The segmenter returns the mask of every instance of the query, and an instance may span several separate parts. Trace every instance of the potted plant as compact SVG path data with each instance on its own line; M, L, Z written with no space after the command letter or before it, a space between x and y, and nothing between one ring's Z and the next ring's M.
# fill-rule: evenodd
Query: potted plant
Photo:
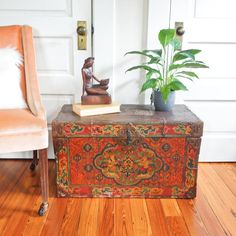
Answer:
M161 29L158 35L159 42L163 48L155 50L131 51L126 53L125 55L130 54L138 54L147 57L147 62L140 65L129 68L126 72L138 69L142 69L146 71L146 79L142 86L141 91L142 92L148 89L152 89L153 91L151 98L152 101L154 101L155 110L163 111L167 111L171 110L174 104L175 100L175 91L180 90L188 90L184 84L184 79L192 80L198 78L198 75L192 70L198 68L209 68L203 62L195 59L196 54L200 53L202 51L197 49L179 50L180 46L180 42L176 38L176 29Z

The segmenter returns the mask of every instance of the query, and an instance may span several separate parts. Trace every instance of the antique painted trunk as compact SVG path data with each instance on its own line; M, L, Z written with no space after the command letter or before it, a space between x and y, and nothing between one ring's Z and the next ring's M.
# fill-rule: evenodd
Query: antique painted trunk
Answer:
M164 198L192 198L196 196L196 184L198 164L198 158L203 127L203 123L184 105L176 105L172 112L155 112L151 106L137 105L125 105L121 106L122 113L97 116L85 117L81 118L72 112L71 105L65 105L62 109L57 118L52 122L53 141L57 164L57 194L61 197L91 197Z

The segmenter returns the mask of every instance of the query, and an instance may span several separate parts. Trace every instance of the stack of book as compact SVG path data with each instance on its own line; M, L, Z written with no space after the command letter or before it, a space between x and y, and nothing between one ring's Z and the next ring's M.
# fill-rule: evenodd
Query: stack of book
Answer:
M82 117L86 116L90 116L106 114L115 113L119 113L120 111L120 104L116 103L111 103L113 104L94 105L90 105L74 104L72 106L73 112Z

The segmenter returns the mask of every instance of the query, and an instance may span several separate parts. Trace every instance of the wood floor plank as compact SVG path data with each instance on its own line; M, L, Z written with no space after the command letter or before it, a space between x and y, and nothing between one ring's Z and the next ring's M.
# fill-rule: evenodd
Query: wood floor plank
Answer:
M150 219L148 210L146 201L147 200L143 199L143 203L145 215L146 215L147 223L148 231L147 229L148 235L153 235L151 224L151 219Z
M32 206L34 206L36 201L37 201L37 195L40 194L40 190L38 189L31 193L32 195L33 193L34 197L24 197L24 199L18 201L21 201L17 203L20 207L20 208L15 209L10 217L2 235L7 235L5 236L12 235L22 235L26 226L29 215L31 215L35 214L35 207Z
M79 226L81 218L81 213L84 199L78 198L80 199L72 198L68 200L66 212L63 221L59 234L62 235L68 235L72 236L74 235L78 235L77 233Z
M235 172L232 168L232 165L230 165L227 163L212 163L211 165L227 186L232 192L236 197L236 170Z
M204 224L207 231L210 236L221 236L226 234L223 229L220 223L220 222L215 214L212 209L204 195L202 191L200 186L198 184L197 196L193 201L196 208Z
M178 199L177 202L184 218L184 220L188 228L188 230L190 233L190 235L197 236L203 236L208 235L207 231L203 222L194 204L193 200L182 199Z
M106 235L113 236L114 234L114 210L115 200L106 198L104 199L100 198L102 199L99 199L98 219L98 235Z
M181 212L180 210L177 202L176 199L160 199L161 203L165 216L181 216Z
M42 230L41 235L46 235L55 236L59 235L63 222L66 212L67 205L68 201L68 198L55 198L52 203L51 207Z
M148 236L152 235L152 231L151 230L149 217L146 210L146 204L145 200L141 199L132 199L132 201L130 201L132 218L133 226L133 232L135 236Z
M55 199L56 195L55 175L55 165L54 161L49 161L49 170L50 168L49 175L49 207L48 211L44 217L38 217L38 212L37 214L40 204L41 206L42 200L41 194L39 194L37 199L32 210L32 214L30 215L29 215L27 223L23 233L23 235L27 236L30 235L40 235L47 218L48 212L50 212L53 200ZM39 176L39 172L38 170L38 174Z
M85 198L87 199L84 199L82 207L80 220L79 227L77 233L77 235L92 236L97 236L98 226L98 213L99 199L95 198L94 199L90 198Z
M150 221L150 224L153 236L158 235L162 235L164 236L169 235L168 230L165 219L165 216L162 208L161 203L159 199L146 199L146 203Z
M132 215L131 211L130 200L128 199L115 199L115 212L114 231L114 235L117 236L134 236L133 225Z
M38 195L40 194L39 177L35 172L32 172L27 168L23 173L20 178L18 184L14 188L7 196L6 200L4 202L1 207L0 218L0 234L7 235L21 235L27 222L28 216L32 213L32 209L34 205ZM29 162L26 162L25 166L28 167Z
M186 225L180 209L176 199L160 199L161 203L165 217L165 219L167 226L169 235L189 235L188 229Z
M169 235L177 236L181 235L182 236L186 236L190 235L188 231L187 227L184 220L182 216L167 216L166 219L166 221L168 229Z
M24 172L25 172L28 166L28 164L23 161L13 161L8 160L6 161L1 160L0 163L1 168L0 171L1 176L0 187L0 208L3 203L10 192L14 191L14 188L19 181L19 180ZM3 166L3 162L5 163Z
M220 221L223 228L225 232L229 235L236 235L236 199L232 192L228 188L225 184L223 180L221 179L210 165L206 163L199 168L199 176L198 180L205 197L209 203L215 214Z
M4 161L0 161L0 171L1 175L0 176L0 187L1 185L1 181L4 177L5 179L5 175L3 174L5 169L6 169L6 167L7 163Z
M55 197L56 186L55 181L55 161L49 162L50 200L50 204L48 214L43 217L39 217L36 213L41 201L39 171L37 170L32 173L29 170L29 161L6 161L0 160L0 235L34 235L52 235L113 236L120 236L124 235L133 236L139 235L143 236L176 235L208 235L213 236L232 235L236 235L236 209L235 184L234 177L236 174L236 164L231 163L221 164L213 164L205 163L199 165L198 186L197 196L194 200L168 199L84 199L75 198L71 199Z
M207 175L207 180L206 178L204 179L206 184L209 184L213 186L215 190L218 194L222 192L225 194L220 194L220 197L223 201L227 199L226 204L226 205L230 207L233 206L233 207L236 212L236 198L232 192L230 190L226 184L224 180L221 179L214 169L210 164L206 164L203 169L201 166L200 169L200 174L201 174L206 177Z

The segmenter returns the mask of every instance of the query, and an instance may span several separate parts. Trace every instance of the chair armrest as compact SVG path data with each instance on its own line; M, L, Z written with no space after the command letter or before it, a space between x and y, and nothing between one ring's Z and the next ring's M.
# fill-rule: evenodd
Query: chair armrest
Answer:
M23 51L24 49L24 62L25 74L26 84L27 102L30 109L33 114L38 117L46 120L46 114L42 104L39 88L38 83L36 69L35 54L33 42L32 28L29 26L23 26L22 29Z

